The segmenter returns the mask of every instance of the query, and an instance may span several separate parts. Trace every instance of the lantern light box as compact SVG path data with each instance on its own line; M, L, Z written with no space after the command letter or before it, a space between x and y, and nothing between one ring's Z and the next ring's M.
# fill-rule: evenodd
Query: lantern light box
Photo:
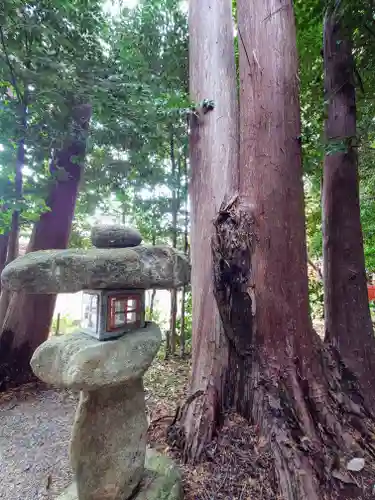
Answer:
M81 327L83 332L100 340L106 340L118 337L126 333L145 326L145 290L112 290L104 289L102 290L84 290L82 302L83 305Z

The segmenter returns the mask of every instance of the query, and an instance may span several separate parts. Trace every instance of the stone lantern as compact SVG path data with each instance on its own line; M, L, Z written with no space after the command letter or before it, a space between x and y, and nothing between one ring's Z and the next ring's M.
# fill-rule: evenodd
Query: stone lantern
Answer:
M31 366L35 374L46 383L81 392L73 427L70 448L71 463L74 474L74 482L58 499L63 500L144 500L154 499L179 500L182 495L180 475L171 460L146 449L147 431L143 377L159 348L161 341L161 331L155 323L145 321L145 290L150 288L169 289L185 286L190 280L190 266L185 256L166 246L141 246L142 239L137 230L120 226L97 226L92 233L92 241L96 248L89 250L49 250L30 253L18 258L6 267L2 274L2 286L12 291L41 294L73 293L83 290L82 322L80 330L70 335L52 336L36 350L31 361Z
M145 294L144 290L116 290L106 289L104 290L87 290L83 292L82 307L82 315L81 326L83 332L100 340L112 339L120 336L128 332L145 327Z

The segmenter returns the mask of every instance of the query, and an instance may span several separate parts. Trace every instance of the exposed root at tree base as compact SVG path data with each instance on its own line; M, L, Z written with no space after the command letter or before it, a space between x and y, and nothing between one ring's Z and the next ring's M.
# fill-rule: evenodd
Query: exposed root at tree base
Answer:
M19 387L28 383L36 382L37 380L30 367L30 360L34 349L31 348L28 342L25 342L18 347L14 347L15 332L8 330L3 330L0 335L0 393L12 388Z
M21 366L16 363L12 363L0 362L0 393L7 391L11 389L19 387L29 383L36 383L38 380L36 376L33 373L29 365L25 366Z
M18 372L12 369L6 365L2 365L0 368L0 393L5 392L11 389L19 387L29 383L36 383L37 379L31 371L26 371Z
M273 474L273 461L270 454L264 447L265 442L259 435L259 430L236 413L230 412L225 417L224 423L217 435L207 447L200 463L195 465L183 463L183 455L178 448L167 448L171 456L178 462L183 475L184 495L185 500L278 500L275 488L276 483ZM149 441L152 446L160 450L165 450L165 437L169 422L161 419L156 424L150 427L149 434Z
M274 469L272 456L264 447L264 442L259 436L257 429L237 414L229 413L226 417L225 422L219 433L205 451L205 461L193 467L186 465L182 465L184 476L185 500L205 500L209 499L222 500L248 499L255 500L276 500L275 480L273 474Z
M263 492L260 496L250 495L251 499L269 498L287 500L375 500L375 421L363 404L358 384L335 355L320 345L309 368L299 363L298 358L292 358L284 369L269 365L261 369L255 362L249 380L257 381L252 387L252 403L248 408L239 407L256 426L252 427L232 415L223 427L217 428L217 436L213 441L205 443L207 421L201 417L207 395L203 393L195 407L194 422L200 422L204 427L197 426L194 438L205 446L199 456L189 455L189 444L186 440L183 424L184 418L171 424L167 431L168 445L182 450L179 456L196 464L197 458L209 465L202 466L223 479L223 470L229 470L225 484L230 484L231 470L242 470L239 464L245 456L243 467L247 470L243 475L254 479L253 467L256 463L255 474L260 474L259 457L268 464L258 487L266 485L270 496ZM233 472L234 488L247 488L242 476ZM353 458L364 460L364 465L354 472L347 466ZM227 463L225 456L227 448L235 451ZM243 496L236 497L233 492L227 498L247 498ZM236 427L230 435L228 428ZM206 483L203 489L212 488ZM220 498L215 494L212 498Z

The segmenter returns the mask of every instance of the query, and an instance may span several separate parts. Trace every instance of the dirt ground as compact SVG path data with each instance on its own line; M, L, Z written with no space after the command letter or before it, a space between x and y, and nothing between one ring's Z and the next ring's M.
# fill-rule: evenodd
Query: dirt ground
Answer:
M61 391L48 388L42 384L29 384L19 389L0 394L0 499L13 500L52 500L71 482L72 476L68 456L68 448L72 423L77 402L79 395L66 391ZM189 360L172 360L166 363L156 359L145 378L146 399L149 410L149 417L153 418L154 411L173 414L177 400L183 398L189 370Z
M14 391L10 391L0 395L0 499L15 500L30 500L53 499L71 480L71 472L68 461L68 447L69 437L77 400L76 396L67 392L49 389L41 385L28 385Z

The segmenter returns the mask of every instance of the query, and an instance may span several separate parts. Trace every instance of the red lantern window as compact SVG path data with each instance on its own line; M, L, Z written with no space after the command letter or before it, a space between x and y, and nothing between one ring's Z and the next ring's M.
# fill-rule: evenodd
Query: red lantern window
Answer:
M136 327L140 327L141 300L139 296L135 295L116 295L108 298L108 330L111 331L121 329L127 326Z

